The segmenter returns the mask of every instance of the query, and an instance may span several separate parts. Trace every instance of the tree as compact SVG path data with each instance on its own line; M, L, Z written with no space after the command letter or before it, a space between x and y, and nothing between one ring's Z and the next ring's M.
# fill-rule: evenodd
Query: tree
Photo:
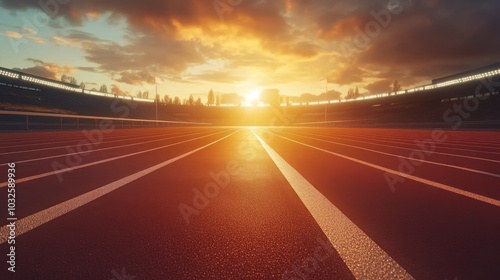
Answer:
M351 89L353 88L349 88L348 92L346 96L346 99L349 100L353 98L354 94L353 90Z
M217 95L216 98L216 106L218 106L218 108L221 104L221 100L220 95Z
M64 73L61 77L61 81L64 82L68 82L66 81L70 78L65 74Z
M203 106L203 104L201 98L202 97L198 97L195 102L195 106Z
M143 94L141 91L138 91L137 96L137 98L142 98Z
M102 93L107 93L108 91L107 87L104 83L103 86L102 84L99 91Z
M396 93L397 92L401 90L401 86L398 80L395 80L395 81L392 86L392 91L395 95Z
M194 106L194 98L192 94L191 94L187 102L187 105L190 106Z
M215 96L213 91L212 88L209 92L208 97L208 102L207 102L209 106L213 106L215 102Z
M84 90L86 85L84 84L86 83L82 82L80 84L80 88Z
M360 97L359 88L356 86L354 93L354 98L356 98Z
M181 101L179 97L177 95L174 99L174 103L172 104L177 105L181 105Z
M70 84L77 85L78 84L76 78L74 77L69 77L69 80L68 80Z
M144 91L142 95L142 98L147 99L149 96L149 92L148 91Z

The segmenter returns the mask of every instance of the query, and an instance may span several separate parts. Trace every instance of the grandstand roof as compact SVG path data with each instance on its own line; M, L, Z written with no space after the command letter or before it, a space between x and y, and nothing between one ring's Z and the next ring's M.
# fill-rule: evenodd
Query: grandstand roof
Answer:
M451 75L435 79L432 80L432 84L439 84L439 83L448 81L452 80L466 76L469 76L486 72L500 69L500 63L496 63L491 65L466 71L464 72L458 73Z

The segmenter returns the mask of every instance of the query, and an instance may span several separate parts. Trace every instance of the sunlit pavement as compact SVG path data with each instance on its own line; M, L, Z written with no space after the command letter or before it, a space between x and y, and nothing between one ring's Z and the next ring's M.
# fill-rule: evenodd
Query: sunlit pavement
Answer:
M15 163L16 186L15 231L9 225L7 203L2 203L0 238L4 267L0 273L2 279L497 279L500 274L500 244L498 237L500 230L500 132L463 131L273 127L205 127L201 128L169 128L102 131L33 132L2 135L0 198L8 201L7 163ZM15 274L8 271L10 233L15 232Z

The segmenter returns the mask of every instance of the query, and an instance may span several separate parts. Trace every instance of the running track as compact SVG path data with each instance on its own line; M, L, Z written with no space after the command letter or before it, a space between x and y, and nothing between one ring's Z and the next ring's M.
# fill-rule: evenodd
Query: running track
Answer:
M500 133L481 131L450 131L374 129L205 127L201 128L159 128L104 131L88 131L5 133L1 136L0 225L1 279L347 279L500 279ZM16 163L16 204L15 273L8 272L9 234L7 215L7 165L10 161Z

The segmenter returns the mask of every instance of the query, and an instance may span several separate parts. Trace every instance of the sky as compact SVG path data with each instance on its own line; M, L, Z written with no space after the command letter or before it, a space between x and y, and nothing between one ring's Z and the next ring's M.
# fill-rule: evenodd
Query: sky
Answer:
M0 0L0 66L59 80L63 74L74 77L88 88L98 88L103 84L117 93L128 93L135 96L138 91L155 92L155 76L159 94L186 98L191 94L205 98L211 88L217 93L236 93L249 98L258 96L258 92L265 89L278 89L282 95L298 96L304 93L320 94L328 90L346 94L349 88L359 87L360 93L373 94L387 92L394 81L398 80L404 89L428 83L432 79L500 62L500 33L499 26L500 0L347 0L156 0L127 1L119 0Z

